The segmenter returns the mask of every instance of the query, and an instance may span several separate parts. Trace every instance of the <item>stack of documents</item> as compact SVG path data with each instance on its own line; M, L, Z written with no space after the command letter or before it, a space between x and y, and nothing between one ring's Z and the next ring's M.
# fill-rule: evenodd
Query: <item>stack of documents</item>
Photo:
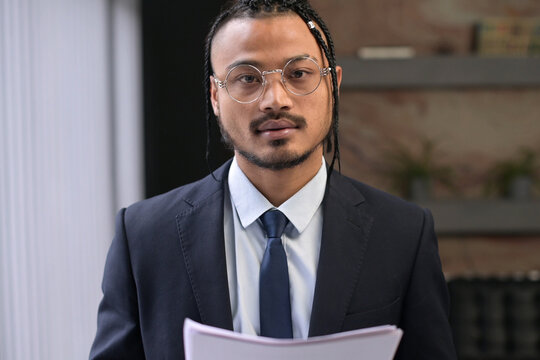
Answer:
M186 360L240 360L244 359L255 360L297 360L301 359L318 360L330 360L334 359L345 360L389 360L393 359L403 332L394 326L389 325L370 328L311 338L306 340L296 339L276 339L242 334L205 325L186 319L184 326L184 343Z

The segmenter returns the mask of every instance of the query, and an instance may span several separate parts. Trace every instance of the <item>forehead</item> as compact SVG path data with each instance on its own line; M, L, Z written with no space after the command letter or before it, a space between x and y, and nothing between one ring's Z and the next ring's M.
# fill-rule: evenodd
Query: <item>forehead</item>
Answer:
M276 16L260 18L238 18L230 20L217 32L212 43L211 54L212 65L216 73L224 71L228 66L239 61L247 61L260 63L269 68L281 67L289 59L301 55L308 55L322 63L322 56L321 51L314 37L306 24L296 13Z

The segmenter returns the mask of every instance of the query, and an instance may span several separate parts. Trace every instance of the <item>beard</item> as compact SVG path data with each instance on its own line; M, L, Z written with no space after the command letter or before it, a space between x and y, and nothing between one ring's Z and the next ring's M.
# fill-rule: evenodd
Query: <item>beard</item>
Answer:
M323 137L321 141L311 148L300 154L294 153L283 149L263 158L253 153L241 148L234 140L227 131L218 116L217 121L219 126L223 141L227 147L237 152L247 160L253 164L264 169L277 170L289 169L299 165L309 158L311 154L317 150L327 136ZM257 128L263 123L269 120L276 119L287 119L291 121L299 128L306 127L307 123L304 117L283 112L277 113L270 113L252 121L250 124L250 131L255 133ZM287 143L289 139L271 140L270 145L276 149L283 148Z

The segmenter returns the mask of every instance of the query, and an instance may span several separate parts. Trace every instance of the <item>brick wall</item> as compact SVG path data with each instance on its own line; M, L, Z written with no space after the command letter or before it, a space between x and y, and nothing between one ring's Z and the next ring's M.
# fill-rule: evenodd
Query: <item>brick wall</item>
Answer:
M391 144L397 141L417 150L422 139L427 138L437 142L439 163L453 167L456 186L455 193L436 188L435 197L482 198L488 170L496 161L512 156L524 145L540 152L540 88L518 89L480 89L459 89L372 91L343 90L341 96L341 137L343 173L393 193L388 177L383 174L385 152ZM413 46L418 55L425 56L443 52L458 55L469 55L473 44L473 24L483 18L493 16L540 16L540 2L535 0L406 0L366 0L362 1L340 0L312 0L312 4L319 10L333 34L338 56L352 56L361 46L392 45ZM527 237L440 237L440 250L445 272L451 275L474 273L489 274L510 273L540 269L540 235Z

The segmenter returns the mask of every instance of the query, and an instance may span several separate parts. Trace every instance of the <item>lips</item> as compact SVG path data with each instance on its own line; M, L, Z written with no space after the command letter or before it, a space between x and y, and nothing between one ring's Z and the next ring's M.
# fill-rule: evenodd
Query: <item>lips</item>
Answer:
M253 134L263 139L271 141L280 140L286 140L291 137L297 132L307 127L305 117L287 112L271 112L273 113L268 113L250 122L249 128Z
M278 131L288 129L294 129L298 127L292 122L291 121L278 119L279 120L270 120L265 122L259 126L256 130L259 133L271 131Z
M287 138L299 128L294 122L284 119L279 119L275 120L269 120L264 122L255 129L256 134L266 139L271 141L280 140Z

